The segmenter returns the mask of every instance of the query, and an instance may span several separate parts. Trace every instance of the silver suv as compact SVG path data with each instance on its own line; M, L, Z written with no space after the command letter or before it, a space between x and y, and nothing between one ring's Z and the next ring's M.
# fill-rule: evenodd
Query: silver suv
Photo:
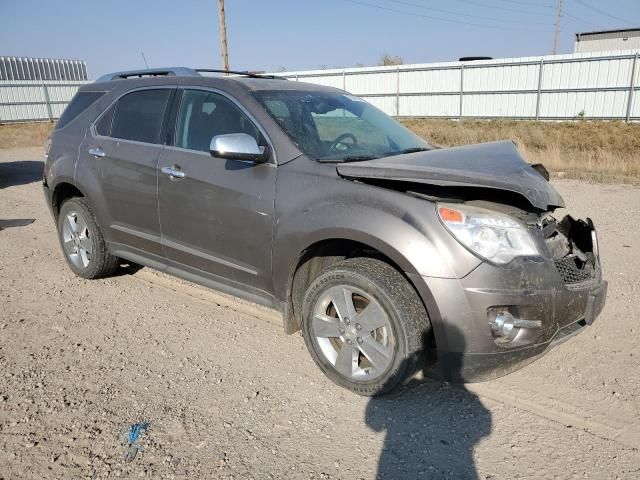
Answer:
M591 220L555 219L553 211L565 206L543 166L526 164L511 141L443 149L434 148L367 102L342 90L246 73L225 77L184 68L113 73L81 88L63 114L52 135L46 161L43 190L59 231L60 243L69 267L79 276L91 279L113 274L123 260L154 268L281 311L286 334L302 330L309 352L321 370L336 383L364 396L388 392L420 370L453 381L486 380L512 371L593 322L604 306L607 284L601 275L596 234Z

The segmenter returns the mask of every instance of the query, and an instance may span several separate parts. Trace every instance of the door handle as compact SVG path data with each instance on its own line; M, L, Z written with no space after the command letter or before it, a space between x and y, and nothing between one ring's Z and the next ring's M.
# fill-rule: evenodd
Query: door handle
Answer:
M105 156L105 154L103 150L99 147L93 147L88 150L89 155L90 155L96 158L100 158Z
M173 166L169 166L163 167L161 168L161 172L167 174L169 177L179 179L186 177L185 173L181 170L179 166L175 165Z

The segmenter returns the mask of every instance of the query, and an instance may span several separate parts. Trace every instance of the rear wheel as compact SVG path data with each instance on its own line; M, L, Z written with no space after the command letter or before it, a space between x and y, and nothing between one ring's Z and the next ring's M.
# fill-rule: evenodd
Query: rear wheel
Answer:
M380 260L368 258L356 258L342 261L327 268L310 284L303 301L303 331L306 344L314 360L323 372L334 382L361 395L372 396L389 392L413 374L418 360L424 352L423 344L430 332L430 323L426 312L416 292L404 277L390 265Z
M58 234L60 243L67 262L72 271L78 276L89 279L99 278L113 274L119 266L119 259L111 255L107 250L103 235L90 206L86 200L78 197L67 200L62 204L58 218Z

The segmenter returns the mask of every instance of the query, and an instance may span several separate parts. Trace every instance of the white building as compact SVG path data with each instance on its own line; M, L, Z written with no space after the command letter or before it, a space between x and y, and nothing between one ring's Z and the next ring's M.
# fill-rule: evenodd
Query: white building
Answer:
M640 28L632 29L601 31L581 33L576 33L575 53L584 53L623 50L640 50Z
M48 80L71 81L87 81L87 70L85 61L75 60L43 58L0 56L0 80L17 81L39 81Z

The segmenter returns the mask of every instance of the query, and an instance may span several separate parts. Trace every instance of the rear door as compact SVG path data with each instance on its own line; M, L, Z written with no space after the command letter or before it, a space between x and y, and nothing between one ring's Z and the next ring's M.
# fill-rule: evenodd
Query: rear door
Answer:
M108 217L108 225L112 242L160 256L164 255L161 244L158 211L157 182L157 164L162 148L161 133L174 88L148 88L128 93L119 99L96 123L96 132L103 137L99 148L93 149L93 154L101 158L103 195Z
M160 222L166 255L169 259L191 268L217 277L232 285L237 283L269 292L271 288L271 248L276 168L274 163L255 164L251 162L213 158L209 152L210 140L216 135L234 133L247 133L255 137L260 145L267 145L265 138L249 115L234 101L221 93L209 90L185 89L177 91L180 101L176 122L174 146L167 146L160 156L158 181ZM177 178L163 172L167 167L180 171L184 177Z

